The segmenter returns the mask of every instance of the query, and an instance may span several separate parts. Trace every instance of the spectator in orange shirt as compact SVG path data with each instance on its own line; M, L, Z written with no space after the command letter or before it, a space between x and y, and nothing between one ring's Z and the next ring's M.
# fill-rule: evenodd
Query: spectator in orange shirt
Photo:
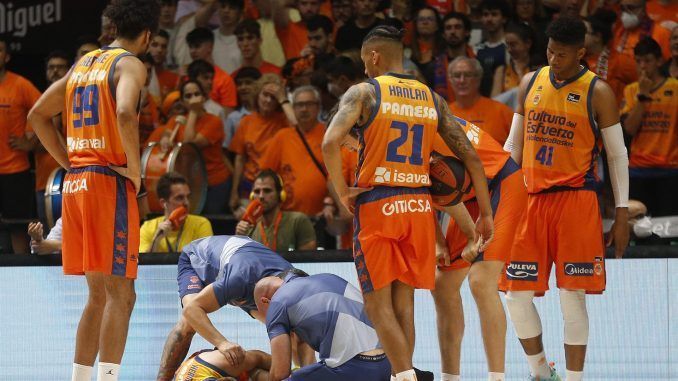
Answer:
M495 97L507 91L517 88L522 77L529 72L538 68L544 64L543 52L537 52L535 48L535 38L533 30L529 26L522 24L516 24L507 26L505 33L505 40L507 47L507 62L495 69L491 96Z
M277 34L283 48L286 59L288 59L299 56L308 38L308 31L305 23L314 16L320 14L321 0L271 0L273 8L272 11L272 17L275 24ZM290 18L289 13L292 4L296 5L302 20L294 23Z
M649 18L658 23L664 28L670 31L674 29L678 24L678 2L671 0L648 0L646 9Z
M480 94L480 84L482 76L482 66L475 58L459 57L450 63L448 71L454 94L455 100L449 103L450 109L454 115L473 123L482 129L503 145L508 136L513 115L513 110L505 105Z
M148 51L153 58L153 67L150 76L150 82L148 86L149 93L153 96L153 99L157 105L164 99L167 94L177 88L179 80L179 76L172 71L165 68L165 63L167 62L168 46L170 38L169 34L164 29L159 29L152 39Z
M671 59L666 62L662 67L662 71L665 76L669 77L678 78L678 26L675 26L672 31L670 41Z
M149 88L152 78L151 74L155 63L155 58L149 53L147 53L140 57L146 68L147 74L145 86L142 89L140 97L139 124L139 141L143 142L147 141L160 122L159 117L159 111L158 104L150 92ZM142 145L142 152L144 148Z
M10 59L9 45L7 40L0 37L0 214L3 220L32 218L34 214L34 201L32 189L33 180L30 171L28 152L34 148L26 134L27 126L26 119L28 112L40 96L40 92L27 79L7 70L6 66ZM24 226L14 225L10 227L12 246L15 253L29 253L29 248Z
M258 81L254 99L254 109L251 114L243 117L228 149L236 155L235 160L232 187L230 195L230 205L237 217L243 212L241 208L241 198L247 199L251 190L254 179L261 168L260 162L270 144L270 140L278 130L289 127L296 122L292 108L286 97L285 90L279 77L273 74L265 74Z
M258 69L262 74L271 73L281 75L281 68L263 60L261 50L262 41L260 27L259 23L251 19L245 19L236 26L234 32L237 39L237 45L242 57L242 65L232 73L232 77L236 77L239 70L244 67L252 67Z
M208 62L213 65L215 74L214 74L212 91L208 95L224 108L226 116L237 106L237 95L235 85L231 76L213 63L212 52L214 44L214 35L208 28L197 28L187 34L186 39L189 49L190 55L192 60L196 60L201 59Z
M327 194L326 173L322 156L321 145L325 130L325 126L317 121L320 110L320 94L317 89L311 86L302 86L295 90L292 97L293 106L297 124L295 128L287 128L279 130L273 137L273 141L281 144L271 144L261 161L261 167L272 169L282 177L287 195L286 201L282 205L283 210L289 210L302 212L309 216L315 216L323 210L323 200Z
M231 113L227 118L225 132L224 149L228 149L231 141L243 117L250 114L254 107L254 92L256 87L257 81L261 78L262 74L255 68L242 68L234 78L237 86L239 108Z
M662 27L647 16L645 0L621 0L620 3L622 11L620 19L614 27L614 37L612 45L614 50L618 53L624 56L622 59L634 62L633 48L644 36L652 37L662 48L662 54L665 60L670 57L669 45L670 31Z

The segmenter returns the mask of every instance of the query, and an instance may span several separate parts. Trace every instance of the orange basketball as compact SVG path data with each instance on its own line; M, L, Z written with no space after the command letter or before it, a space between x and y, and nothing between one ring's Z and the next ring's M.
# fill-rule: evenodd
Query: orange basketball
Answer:
M430 166L430 177L431 181L430 192L433 202L440 206L451 206L461 202L463 197L471 191L472 187L472 183L471 178L464 165L459 159L453 157L437 156L432 159Z

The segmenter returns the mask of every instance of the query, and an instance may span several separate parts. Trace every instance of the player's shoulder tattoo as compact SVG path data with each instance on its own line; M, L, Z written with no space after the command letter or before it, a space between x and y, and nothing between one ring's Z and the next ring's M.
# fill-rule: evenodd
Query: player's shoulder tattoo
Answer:
M341 98L340 106L340 110L344 110L352 112L360 111L360 116L358 120L358 124L363 124L368 118L371 111L376 103L376 95L374 86L373 86L368 83L360 83L350 87ZM340 111L337 116L342 113Z

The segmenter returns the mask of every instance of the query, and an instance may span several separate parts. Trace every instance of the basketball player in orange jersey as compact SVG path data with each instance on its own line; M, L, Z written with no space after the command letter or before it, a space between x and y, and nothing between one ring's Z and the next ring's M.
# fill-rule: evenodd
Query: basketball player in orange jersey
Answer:
M517 226L527 205L527 192L520 167L503 148L501 144L474 124L458 118L459 123L481 160L488 180L495 225L495 233L492 243L476 258L470 258L462 252L468 235L460 225L448 215L443 215L440 222L451 258L451 265L438 264L435 290L431 292L435 300L442 365L441 381L460 381L460 372L461 345L464 332L464 317L460 289L468 274L470 288L477 306L488 365L488 381L504 381L506 320L498 289L498 283L505 263L510 255ZM472 193L464 197L465 204L472 218L478 218L478 205ZM445 156L451 156L452 152L448 149L440 138L436 138L433 150Z
M159 6L156 0L114 0L103 13L116 25L117 37L109 46L89 52L79 60L65 77L51 85L32 109L29 118L37 135L48 152L68 171L63 184L63 270L66 275L85 275L90 293L77 330L72 381L90 381L94 361L99 354L97 381L117 380L125 346L130 316L135 302L134 280L137 275L139 236L139 218L135 195L140 185L140 167L137 104L146 79L146 66L135 56L146 51L153 32L158 28ZM62 147L49 119L63 111L67 117L67 147Z
M486 181L481 163L461 128L457 124L445 101L411 76L402 74L403 47L401 32L390 26L378 26L370 31L363 41L361 55L370 81L352 86L342 97L338 112L327 129L322 146L326 166L335 190L345 207L354 212L354 259L365 301L365 309L376 330L382 345L392 365L393 379L400 381L417 380L411 363L414 344L414 288L433 289L435 281L435 221L429 193L429 159L436 131L467 167L476 190L481 217L475 227L486 242L491 239L493 230L492 213ZM360 144L356 188L349 188L342 174L340 145L351 128L357 124Z
M594 188L598 181L596 164L603 145L606 150L616 208L615 222L609 237L608 246L614 241L616 258L621 258L629 241L628 218L628 160L614 94L609 85L579 64L585 53L584 43L586 28L581 20L561 16L549 25L547 55L549 65L523 77L519 91L520 101L505 148L516 162L521 162L529 195L527 209L517 229L516 239L507 269L507 307L517 335L527 356L533 380L561 380L548 364L543 349L541 322L532 300L535 295L542 296L547 289L551 267L555 263L563 319L567 381L582 380L589 329L585 294L601 294L605 288L604 242L600 212Z

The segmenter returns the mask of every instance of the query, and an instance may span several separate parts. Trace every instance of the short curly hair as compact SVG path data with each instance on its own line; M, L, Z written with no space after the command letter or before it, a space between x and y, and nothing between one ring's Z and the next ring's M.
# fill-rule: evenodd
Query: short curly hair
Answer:
M546 36L552 40L565 45L574 46L583 46L585 41L585 36L587 32L586 26L581 19L567 16L560 16L548 25L546 32Z
M159 24L160 6L158 0L114 0L105 9L103 15L109 19L116 27L118 37L130 40L136 39L142 32L148 30L154 33L157 31Z

